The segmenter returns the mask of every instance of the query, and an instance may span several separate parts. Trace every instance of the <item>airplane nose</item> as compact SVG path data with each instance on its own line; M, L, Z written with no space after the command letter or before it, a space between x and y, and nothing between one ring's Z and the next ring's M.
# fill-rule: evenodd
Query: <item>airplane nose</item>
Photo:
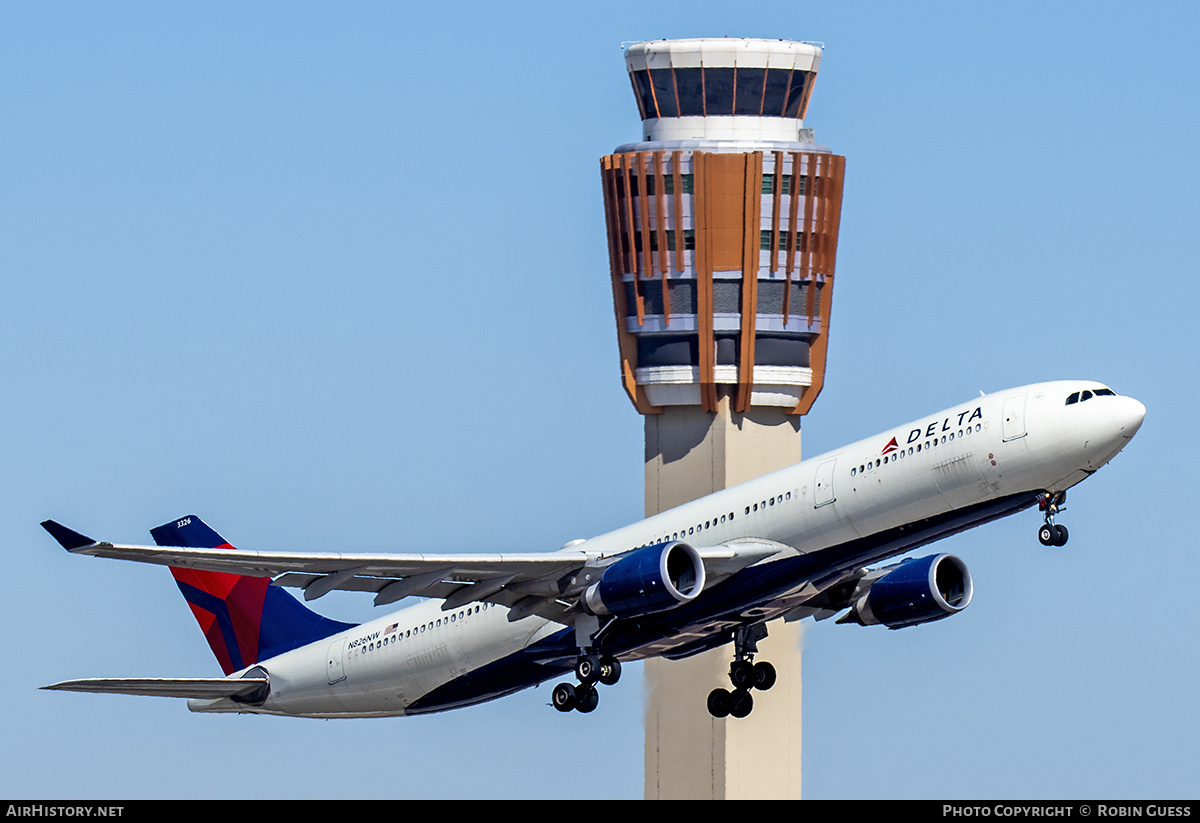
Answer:
M1131 439L1141 427L1146 411L1144 404L1130 397L1114 398L1120 402L1113 405L1113 418L1125 440Z

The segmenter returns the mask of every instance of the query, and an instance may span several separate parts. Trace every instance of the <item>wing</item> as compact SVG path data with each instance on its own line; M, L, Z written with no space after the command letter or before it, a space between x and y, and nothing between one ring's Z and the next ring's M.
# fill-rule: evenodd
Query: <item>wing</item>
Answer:
M70 680L42 687L47 690L60 690L93 693L112 693L145 696L158 696L207 699L247 697L268 685L268 678L246 677L238 679L210 678L111 678Z
M600 570L621 555L603 556L575 549L546 553L486 554L423 554L295 552L256 551L120 544L96 541L51 520L42 524L68 552L176 567L272 578L274 584L303 589L308 601L335 589L375 593L375 605L389 604L409 595L444 599L443 610L451 610L473 601L493 602L510 608L510 621L534 614L571 626L578 602L590 579L588 572ZM786 547L767 541L739 541L743 544L700 550L710 584Z
M571 589L576 573L586 565L589 556L579 551L520 554L399 554L385 553L257 551L117 544L90 539L51 520L42 524L63 547L74 553L169 566L258 577L272 577L275 584L303 589L308 601L335 589L375 593L376 606L391 603L411 595L445 599L444 610L451 610L472 601L492 601L515 609L519 616L538 614L561 621L575 598L562 602L558 599Z

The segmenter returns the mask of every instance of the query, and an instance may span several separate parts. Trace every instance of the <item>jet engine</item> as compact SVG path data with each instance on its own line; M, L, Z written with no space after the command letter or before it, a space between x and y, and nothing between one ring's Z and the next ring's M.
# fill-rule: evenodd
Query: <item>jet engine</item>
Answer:
M605 568L600 579L585 591L584 600L592 614L626 617L665 611L695 599L704 588L706 578L702 558L693 547L683 542L671 541L648 546L631 552Z
M849 613L838 620L839 623L854 622L864 625L884 625L893 630L945 618L962 610L969 604L972 594L972 582L965 564L955 556L942 554L904 561L870 582L854 601Z

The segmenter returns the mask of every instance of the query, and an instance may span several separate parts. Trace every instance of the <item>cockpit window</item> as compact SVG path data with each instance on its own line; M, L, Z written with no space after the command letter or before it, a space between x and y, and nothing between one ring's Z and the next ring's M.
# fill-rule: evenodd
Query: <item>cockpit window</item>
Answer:
M1070 394L1065 401L1065 405L1070 405L1088 400L1094 397L1109 396L1118 396L1110 389L1102 387L1091 390L1086 390Z

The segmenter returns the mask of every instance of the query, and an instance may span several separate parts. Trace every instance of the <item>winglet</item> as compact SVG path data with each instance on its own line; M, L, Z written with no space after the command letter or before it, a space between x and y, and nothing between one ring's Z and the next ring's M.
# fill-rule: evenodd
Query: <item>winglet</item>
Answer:
M91 538L78 533L52 520L46 520L40 524L64 549L70 551L94 544L96 541Z

